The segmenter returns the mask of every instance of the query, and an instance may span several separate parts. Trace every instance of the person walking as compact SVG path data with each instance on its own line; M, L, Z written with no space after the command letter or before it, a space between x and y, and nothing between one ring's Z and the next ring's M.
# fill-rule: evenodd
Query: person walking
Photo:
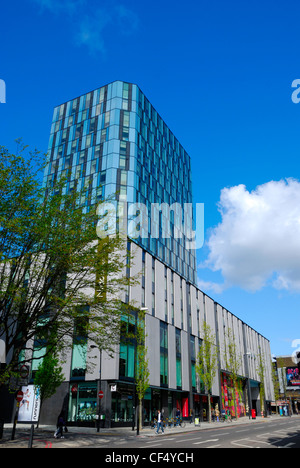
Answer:
M218 404L216 407L215 414L217 421L218 423L220 419L220 412L218 406Z
M58 418L57 423L57 429L54 436L56 438L64 438L63 435L63 427L65 426L64 417L63 419L63 414L61 413Z
M160 427L162 429L162 433L164 433L163 424L163 418L162 414L159 409L158 411L157 424L157 429L156 433L158 434L159 432Z
M180 421L180 410L181 409L177 408L176 413L176 425L179 425Z

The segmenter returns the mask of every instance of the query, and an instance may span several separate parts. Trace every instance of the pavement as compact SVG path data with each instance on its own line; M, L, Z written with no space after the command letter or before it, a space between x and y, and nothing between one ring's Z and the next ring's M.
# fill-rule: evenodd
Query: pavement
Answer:
M54 433L57 427L49 425L43 425L36 429L35 427L33 440L31 448L62 448L66 447L79 448L83 446L91 445L91 441L106 443L107 448L113 440L116 447L118 440L122 440L122 445L128 439L157 437L155 430L148 427L143 428L137 436L136 427L133 432L131 427L105 428L101 428L98 433L96 428L74 427L68 427L68 433L64 434L64 439L54 439ZM229 422L203 422L199 425L191 424L187 422L185 428L178 427L166 428L165 433L170 434L183 433L195 431L200 431L217 428L223 428L227 425L233 426L238 425L252 425L277 421L288 418L274 415L267 418L257 417L257 419L251 419L245 417ZM11 441L12 424L5 424L2 439L0 439L0 448L29 448L30 440L30 425L21 423L16 426L15 440Z

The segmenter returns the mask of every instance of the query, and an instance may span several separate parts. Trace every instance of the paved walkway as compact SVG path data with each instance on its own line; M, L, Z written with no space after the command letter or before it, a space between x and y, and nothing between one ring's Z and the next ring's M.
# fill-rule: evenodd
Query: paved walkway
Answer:
M115 428L101 428L98 434L95 428L73 427L69 427L65 439L72 438L75 443L77 438L79 443L82 438L88 439L89 435L95 437L104 438L131 437L129 438L138 437L142 438L149 437L156 437L155 430L148 427L143 428L137 437L136 428L133 432L131 427ZM167 428L165 432L171 434L205 430L224 427L228 425L232 426L237 425L242 425L266 423L278 420L287 419L279 416L271 416L273 417L263 418L259 417L254 420L245 417L236 421L228 422L219 422L209 423L205 422L196 427L194 423L187 422L185 428L177 427ZM12 424L5 424L4 429L3 437L0 441L0 448L24 448L28 447L29 436L30 432L30 425L18 424L16 429L15 440L11 441ZM52 446L51 441L55 440L53 436L56 426L44 425L36 429L34 435L34 447L39 446L45 448Z

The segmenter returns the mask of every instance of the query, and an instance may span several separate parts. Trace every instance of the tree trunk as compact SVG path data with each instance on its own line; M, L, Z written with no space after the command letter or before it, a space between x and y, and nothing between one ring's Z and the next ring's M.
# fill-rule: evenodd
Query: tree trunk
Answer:
M139 410L138 408L139 412L139 430L142 430L142 411L143 407L142 400L139 400Z
M211 423L211 395L212 394L208 393L208 422Z

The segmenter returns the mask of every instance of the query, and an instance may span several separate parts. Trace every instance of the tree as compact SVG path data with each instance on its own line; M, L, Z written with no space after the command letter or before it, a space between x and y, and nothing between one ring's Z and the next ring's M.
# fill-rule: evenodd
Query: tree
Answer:
M260 379L260 388L259 386L260 392L261 412L264 413L266 412L265 403L265 363L261 348L259 346L259 359L257 371L258 374Z
M280 397L280 387L278 373L277 366L277 362L275 361L274 363L271 359L271 369L273 386L274 390L274 394L276 409L276 414L278 414L278 401Z
M142 309L137 312L136 331L136 368L135 372L136 390L139 402L139 429L142 430L142 416L143 400L145 396L146 392L149 387L149 379L150 373L148 367L148 361L147 354L148 350L145 343L146 339L145 328L145 310Z
M232 380L233 386L233 390L234 394L233 396L235 411L235 415L236 419L238 418L237 409L237 400L236 396L238 393L239 388L238 385L238 377L241 365L242 360L241 356L238 352L237 347L232 330L228 328L225 344L225 350L224 357L226 369L229 373Z
M212 388L215 377L217 372L218 366L218 355L216 346L215 341L215 336L212 331L210 326L204 321L203 324L203 340L198 354L195 368L200 380L205 386L207 390L208 394L208 419L211 423L211 404Z
M51 353L46 355L42 362L40 363L35 375L34 380L34 385L38 388L39 392L40 400L40 415L44 401L49 398L55 394L58 387L63 383L65 379L58 357ZM39 421L38 419L37 428L39 425Z
M124 239L117 235L98 238L96 233L97 223L105 223L108 214L98 215L98 205L92 203L93 190L90 185L80 190L78 183L68 191L70 174L59 180L54 180L44 188L39 185L40 174L46 159L36 152L24 157L25 148L17 155L10 154L7 149L0 147L0 339L5 340L6 354L11 358L5 370L0 375L0 385L7 381L21 361L29 364L34 358L34 351L39 351L39 359L42 352L49 353L54 349L61 350L71 342L74 332L74 324L83 323L86 335L102 349L112 354L120 335L120 319L126 307L122 302L122 294L129 284L135 284L135 279L126 277L126 269L132 259L126 249Z

